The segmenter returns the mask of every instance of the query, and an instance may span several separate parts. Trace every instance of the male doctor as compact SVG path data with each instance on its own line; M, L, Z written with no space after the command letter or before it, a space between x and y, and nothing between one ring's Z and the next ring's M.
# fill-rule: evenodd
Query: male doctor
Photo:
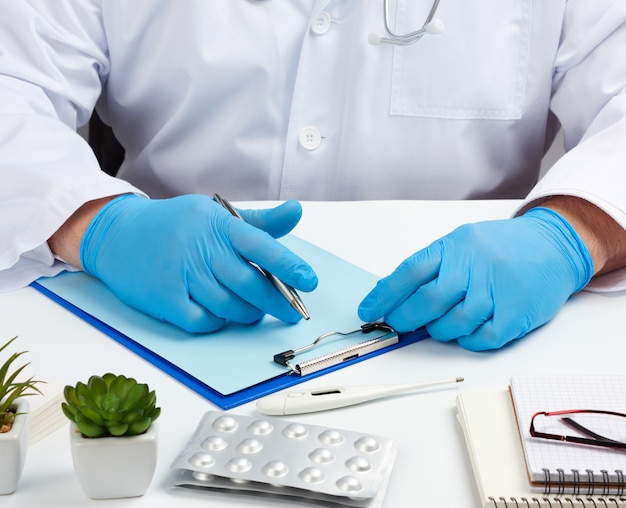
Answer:
M429 21L428 33L411 41L385 32L384 0L0 0L0 288L7 290L74 267L99 277L127 304L193 332L217 331L228 319L250 324L268 313L288 322L300 317L248 261L258 264L298 290L313 291L318 280L310 266L274 240L295 226L302 212L297 200L525 198L515 218L465 225L411 256L372 289L357 310L366 322L382 318L401 332L425 325L434 339L457 342L470 350L498 348L550 320L572 294L586 287L608 290L626 288L626 179L626 3L622 0L440 0L388 0L389 30L397 35L413 32ZM87 122L94 110L113 128L127 154L116 179L101 171L90 148L74 130ZM210 198L215 191L235 200L286 200L277 209L241 211L246 222L236 220ZM567 154L537 183L540 161L560 124Z

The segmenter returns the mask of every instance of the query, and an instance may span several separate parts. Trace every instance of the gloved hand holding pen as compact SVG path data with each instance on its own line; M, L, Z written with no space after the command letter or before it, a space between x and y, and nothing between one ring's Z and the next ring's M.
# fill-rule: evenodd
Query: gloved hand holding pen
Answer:
M442 341L456 340L464 348L475 351L498 348L549 321L572 294L584 288L594 274L594 266L588 249L575 231L561 215L547 208L533 208L520 217L506 220L490 221L464 225L408 258L389 276L381 280L359 306L359 316L366 322L382 318L391 326L402 333L424 326L434 339Z
M80 244L80 261L86 272L100 279L125 303L159 319L172 323L190 332L211 332L220 329L227 320L243 323L253 323L267 313L287 322L297 322L301 317L252 263L268 271L293 288L303 291L312 291L317 286L317 276L309 265L274 239L290 232L301 218L301 205L295 201L288 201L273 209L261 210L240 210L243 220L234 217L207 195L187 195L169 199L153 200L134 195L124 195L114 199L102 208L89 225Z

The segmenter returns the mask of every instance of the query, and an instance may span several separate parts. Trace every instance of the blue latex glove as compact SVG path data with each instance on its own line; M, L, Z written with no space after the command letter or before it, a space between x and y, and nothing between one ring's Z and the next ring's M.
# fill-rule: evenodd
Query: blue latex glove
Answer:
M187 195L169 199L153 200L133 195L124 195L113 200L103 207L87 228L80 246L80 260L85 271L101 280L125 303L154 317L174 324L190 332L210 332L220 329L227 320L243 323L253 323L267 313L287 322L297 322L300 316L250 261L272 273L285 283L301 291L311 291L317 286L317 277L311 267L275 239L288 233L299 221L302 212L299 202L288 201L273 209L240 211L244 221L234 217L207 195Z
M381 280L359 306L359 317L365 321L373 321L381 318L401 333L424 326L434 339L442 341L456 340L464 348L475 351L498 348L512 340L519 338L550 320L572 294L582 289L593 275L593 264L588 249L567 221L557 213L547 208L535 208L517 218L464 225L408 258L389 276Z

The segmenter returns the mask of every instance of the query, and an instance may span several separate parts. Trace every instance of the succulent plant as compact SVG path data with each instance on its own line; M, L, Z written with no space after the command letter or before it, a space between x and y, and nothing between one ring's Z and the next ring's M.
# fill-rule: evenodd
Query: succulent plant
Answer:
M0 433L9 431L14 418L16 415L12 408L17 399L24 396L34 395L41 392L36 385L44 381L36 380L32 377L24 381L18 382L17 378L24 368L29 364L27 363L10 372L13 362L27 351L13 353L0 367ZM17 335L0 347L0 353L8 347L11 343L17 339Z
M156 406L156 395L154 391L150 391L147 384L138 383L135 379L124 376L108 373L101 376L91 376L86 384L79 381L75 386L65 386L64 391L65 402L62 403L62 409L66 417L75 423L80 433L86 437L132 436L144 433L159 416L161 409Z

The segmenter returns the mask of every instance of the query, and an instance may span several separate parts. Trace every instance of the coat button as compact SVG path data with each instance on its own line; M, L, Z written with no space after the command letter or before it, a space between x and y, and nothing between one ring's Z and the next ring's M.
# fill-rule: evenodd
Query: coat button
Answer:
M311 29L315 34L319 35L323 35L329 30L331 22L331 16L326 12L321 12L313 23Z
M310 150L314 150L318 148L321 144L322 138L320 131L316 128L311 126L309 126L302 129L299 135L299 142L305 149Z

